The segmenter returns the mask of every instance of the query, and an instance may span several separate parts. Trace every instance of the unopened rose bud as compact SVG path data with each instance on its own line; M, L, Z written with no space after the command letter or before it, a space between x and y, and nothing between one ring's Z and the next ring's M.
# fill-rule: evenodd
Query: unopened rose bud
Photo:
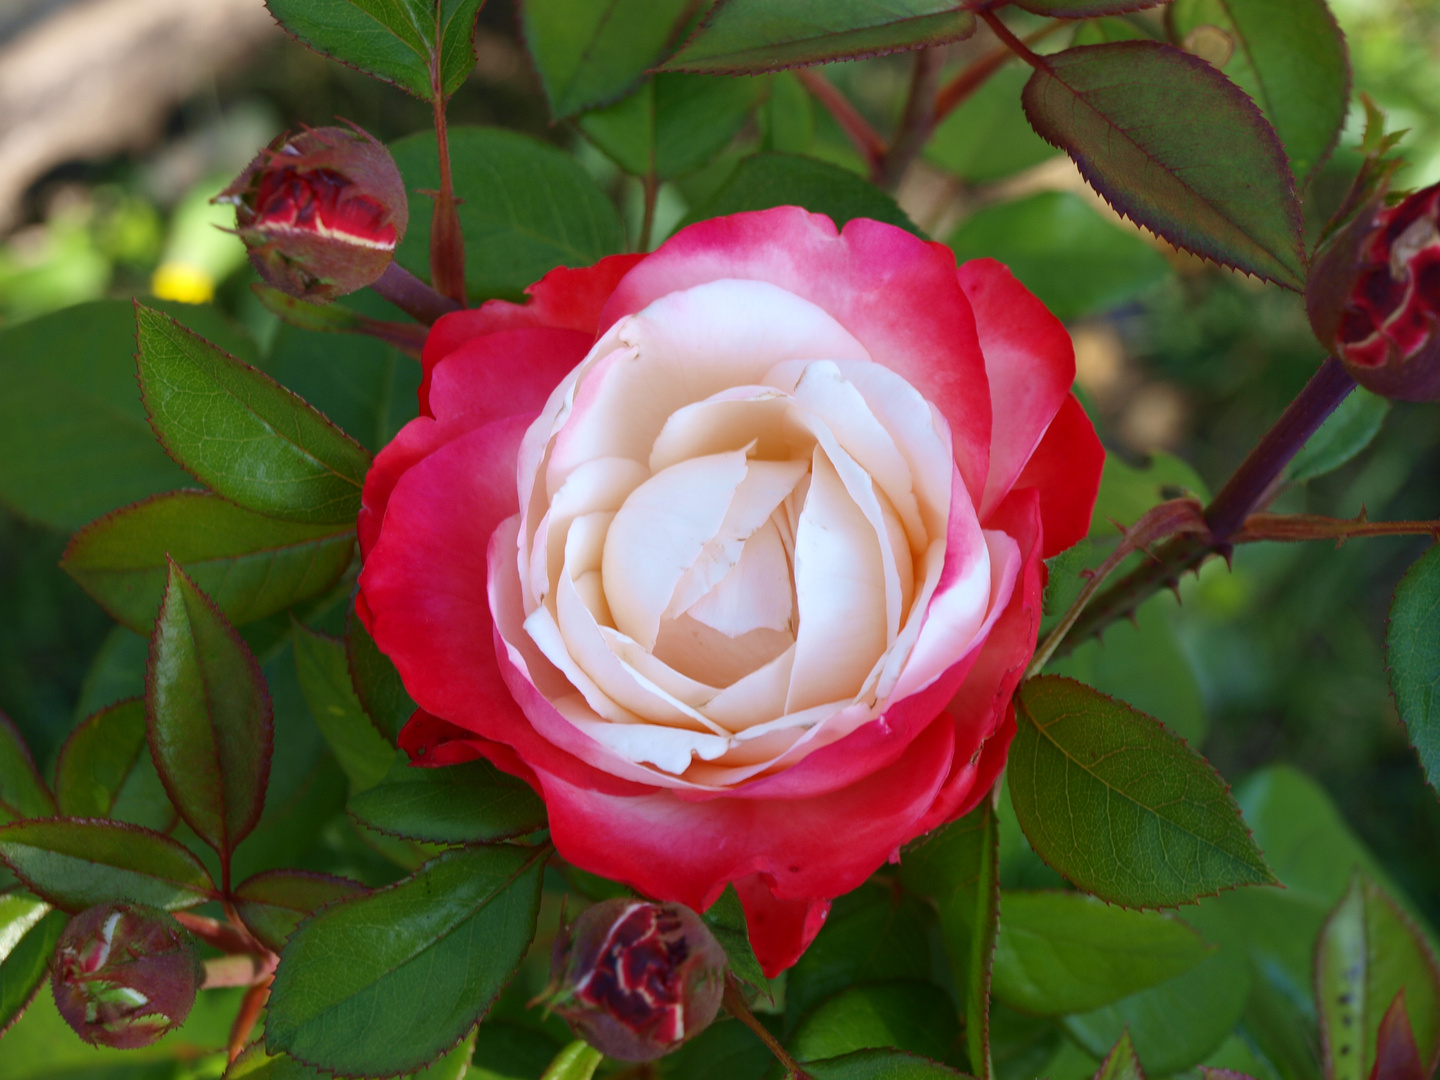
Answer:
M408 207L403 180L387 148L362 130L328 127L306 130L295 137L282 136L262 152L216 200L235 204L237 231L248 248L251 261L264 281L293 296L325 302L373 283L389 265L408 223Z
M721 1003L727 963L723 949L696 913L680 904L614 899L589 907L556 942L547 1004L567 1020L576 1033L609 1057L627 1061L648 1061L668 1053L712 1023Z
M132 1049L148 1045L186 1021L204 974L193 938L168 913L141 905L121 902L92 907L72 919L58 942L52 963L52 988L59 1013L85 1042L119 1049Z

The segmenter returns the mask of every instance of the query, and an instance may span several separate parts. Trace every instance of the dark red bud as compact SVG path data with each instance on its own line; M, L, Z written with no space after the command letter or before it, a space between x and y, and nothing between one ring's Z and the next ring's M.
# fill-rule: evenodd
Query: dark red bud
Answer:
M139 904L121 902L91 907L71 920L58 942L52 961L52 988L59 1013L85 1042L119 1049L131 1049L149 1045L186 1020L204 975L195 940L168 913Z
M575 1032L597 1049L614 1059L638 1062L659 1058L707 1027L717 1014L723 994L727 959L721 946L695 912L680 904L614 898L588 908L556 943L548 1006L567 1020Z
M306 130L296 137L282 136L261 153L216 200L236 205L237 231L249 250L251 261L264 281L290 295L324 303L374 282L390 263L408 222L408 207L403 180L388 150L370 135L357 128L326 127Z

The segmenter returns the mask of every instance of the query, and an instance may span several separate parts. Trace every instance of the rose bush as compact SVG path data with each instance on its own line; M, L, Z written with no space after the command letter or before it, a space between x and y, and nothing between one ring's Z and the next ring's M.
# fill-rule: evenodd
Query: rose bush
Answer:
M426 342L420 414L378 456L366 482L358 533L364 560L357 611L420 707L401 737L418 764L442 765L482 755L542 793L558 853L583 869L628 883L649 896L704 909L734 882L761 962L771 975L795 961L823 923L831 898L856 887L909 840L968 811L994 783L1015 727L1009 699L1035 646L1046 559L1086 533L1104 456L1093 428L1072 394L1073 348L1064 327L996 261L956 265L950 250L874 220L854 220L838 233L829 218L788 207L712 220L682 230L649 256L614 256L586 269L557 269L530 289L528 305L494 302L441 319Z

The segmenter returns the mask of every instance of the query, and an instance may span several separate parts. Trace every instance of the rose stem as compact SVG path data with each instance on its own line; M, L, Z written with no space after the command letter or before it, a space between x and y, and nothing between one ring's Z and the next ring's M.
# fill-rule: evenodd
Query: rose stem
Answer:
M872 178L876 184L889 191L894 191L911 163L923 148L934 128L936 99L943 59L941 48L929 48L918 51L913 65L911 85L899 127L889 149L874 169Z
M463 305L437 292L403 267L398 262L392 261L381 275L370 287L373 291L423 324L431 325L443 315L461 309Z
M436 290L463 306L466 302L465 279L465 255L454 192L449 154L446 121L446 100L441 78L442 35L444 24L437 11L435 48L431 64L431 94L439 164L440 186L433 208L431 231L431 278Z
M263 980L250 987L244 997L239 1011L232 1025L227 1044L227 1055L229 1063L233 1064L243 1051L263 1009L268 1001L273 975L267 975Z
M999 39L1017 56L1033 68L1040 68L1048 66L1042 58L1038 56L1020 39L990 10L981 10L979 14L986 22Z
M822 73L812 68L804 68L796 71L796 76L809 93L824 107L829 111L872 170L876 168L886 152L886 144L878 133L844 96Z
M977 59L963 69L941 88L936 99L933 121L937 125L976 91L1011 58L1016 54L1010 46L1003 45L988 54ZM1061 20L1056 20L1023 38L1026 45L1035 44L1067 24Z
M1229 557L1233 540L1242 529L1247 518L1270 501L1285 466L1356 385L1338 360L1332 357L1325 361L1203 512L1209 535L1181 535L1159 547L1153 560L1137 568L1096 598L1079 616L1055 654L1062 656L1089 637L1097 634L1115 620L1133 612L1139 604L1162 587L1175 587L1182 572L1195 569L1214 553Z
M786 1050L754 1015L746 1003L738 983L732 974L727 973L723 999L723 1005L731 1014L754 1032L786 1070L787 1076L793 1080L812 1080Z
M652 167L651 171L643 178L644 194L643 215L637 245L637 251L643 254L650 250L658 193L658 182Z

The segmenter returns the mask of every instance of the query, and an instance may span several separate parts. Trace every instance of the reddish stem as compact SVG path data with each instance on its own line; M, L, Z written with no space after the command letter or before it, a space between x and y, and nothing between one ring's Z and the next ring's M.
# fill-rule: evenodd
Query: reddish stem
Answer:
M431 325L443 315L462 308L463 304L439 293L397 263L392 261L379 278L369 287L379 295L425 325Z
M723 999L723 1005L728 1012L755 1033L786 1070L787 1080L812 1080L767 1028L755 1017L746 1003L738 982L732 974L727 973Z
M830 112L870 168L874 169L887 152L886 143L879 134L832 83L818 71L810 68L797 70L796 76L811 95Z
M923 148L934 129L937 89L943 58L940 48L928 48L917 52L912 71L912 80L899 128L889 149L873 169L873 179L879 186L891 191L896 188L910 164Z
M243 1051L268 1000L273 979L273 973L252 986L246 993L231 1029L227 1045L228 1062L233 1064Z
M435 50L431 65L432 106L438 153L440 184L433 208L431 230L431 276L433 285L438 292L464 306L467 299L465 288L465 254L455 198L449 153L446 120L446 100L441 82L441 37L443 21L437 17Z
M1023 60L1033 68L1041 68L1046 66L1045 61L1031 50L1026 43L1019 38L990 10L982 10L978 13L1000 40L1017 56Z
M937 125L956 108L963 103L1015 55L1014 50L1006 44L979 58L958 73L940 89L936 99L934 121ZM1067 25L1064 21L1057 20L1025 37L1023 41L1026 45L1034 44Z
M1263 541L1296 542L1318 540L1335 540L1338 546L1352 538L1407 535L1429 535L1440 541L1440 520L1369 522L1363 511L1356 519L1338 519L1319 515L1258 513L1250 516L1239 530L1231 535L1230 540L1234 544Z
M232 926L214 919L183 911L174 913L174 918L197 938L227 954L237 955L254 953L255 945L249 936L240 932Z

